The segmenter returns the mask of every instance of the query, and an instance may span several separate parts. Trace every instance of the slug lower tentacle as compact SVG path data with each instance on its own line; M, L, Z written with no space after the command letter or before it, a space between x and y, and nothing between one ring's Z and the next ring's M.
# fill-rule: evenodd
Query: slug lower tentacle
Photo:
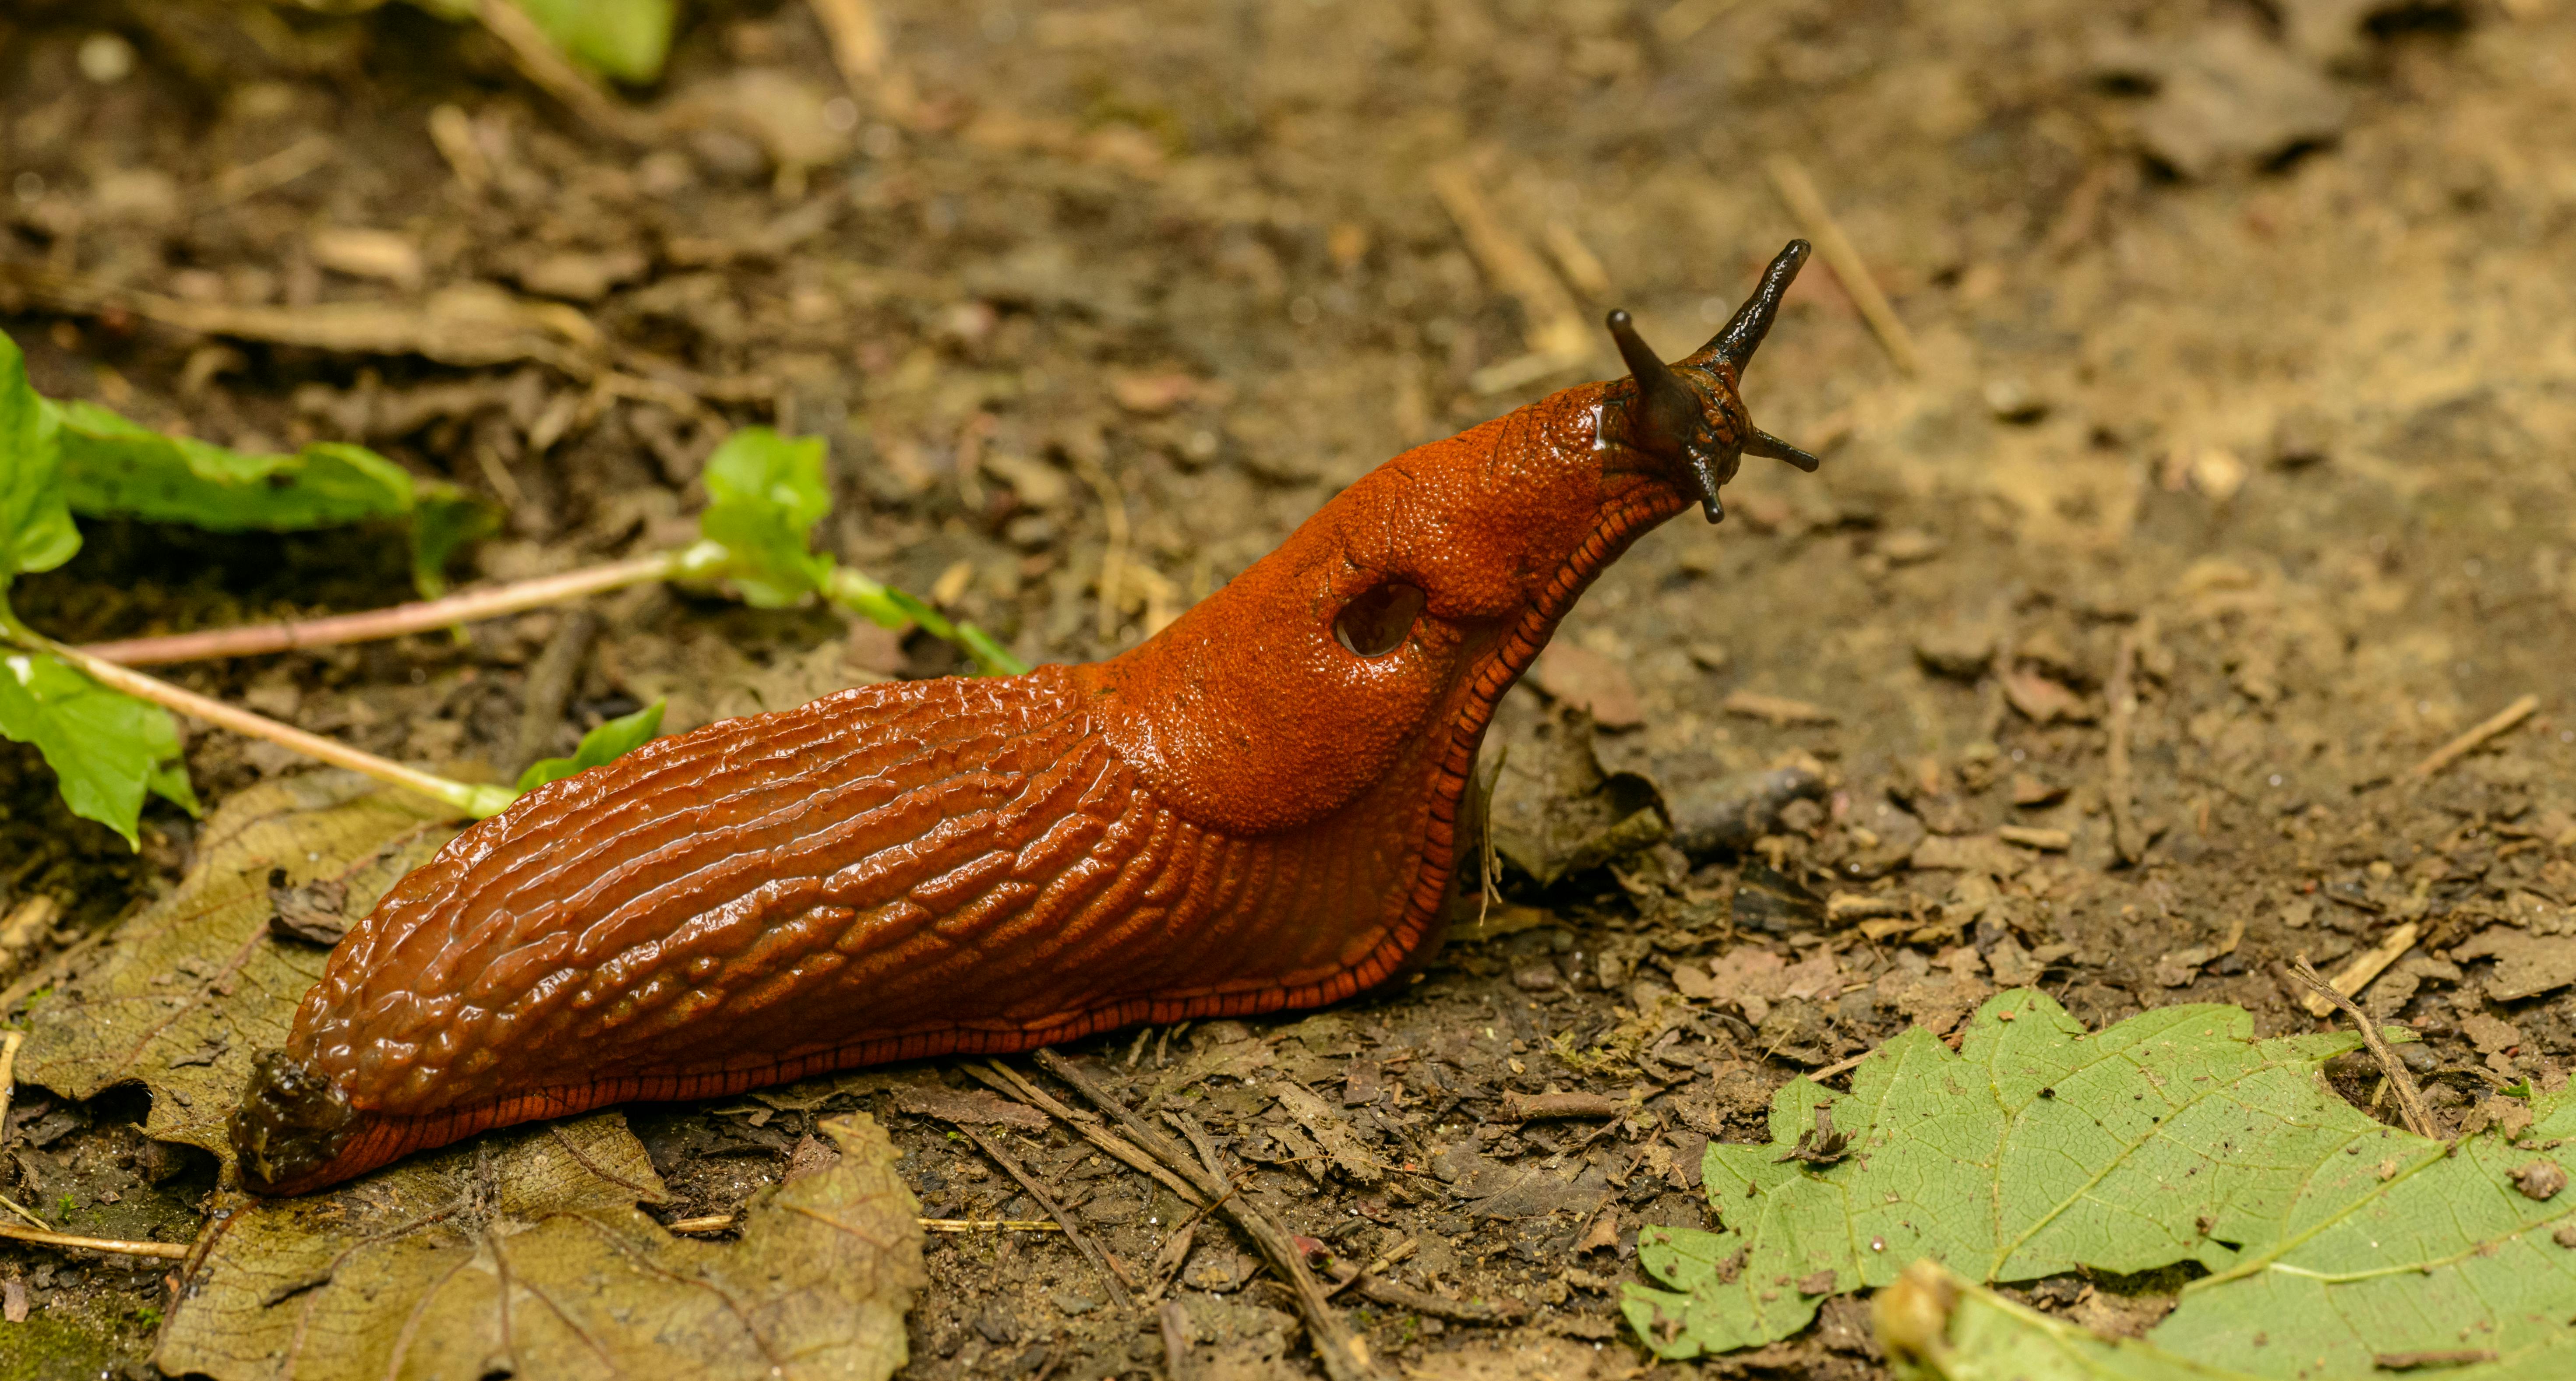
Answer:
M1644 532L1695 504L1720 519L1719 492L1748 452L1814 468L1814 458L1752 427L1736 387L1808 248L1787 246L1734 320L1699 352L1666 366L1619 312L1609 322L1631 378L1577 387L1386 463L1328 503L1276 550L1148 642L1110 661L1009 677L878 684L663 740L534 793L460 835L353 927L298 1010L286 1050L261 1056L231 1132L248 1185L265 1193L301 1193L484 1129L630 1100L708 1097L886 1059L1026 1049L1122 1025L1320 1005L1389 982L1430 956L1463 845L1462 802L1490 716L1585 588Z

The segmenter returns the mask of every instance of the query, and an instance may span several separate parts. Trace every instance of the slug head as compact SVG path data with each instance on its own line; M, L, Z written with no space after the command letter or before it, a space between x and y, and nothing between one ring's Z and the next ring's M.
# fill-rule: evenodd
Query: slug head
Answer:
M337 1084L309 1071L281 1050L257 1055L245 1099L228 1118L228 1135L247 1185L263 1193L280 1192L333 1162L358 1126L359 1116Z
M1609 312L1608 326L1631 376L1610 390L1604 401L1602 433L1605 444L1622 443L1681 468L1711 524L1724 520L1719 488L1734 477L1744 453L1781 460L1809 473L1819 468L1819 458L1752 426L1738 392L1743 369L1767 335L1785 292L1808 256L1808 241L1792 240L1770 264L1760 284L1724 329L1688 358L1669 366L1645 343L1625 310Z
M1103 729L1162 799L1195 824L1243 838L1308 825L1366 798L1386 816L1388 847L1403 847L1422 811L1453 799L1495 703L1525 669L1586 585L1646 530L1695 504L1719 519L1719 490L1750 452L1813 470L1817 459L1752 427L1736 387L1809 248L1795 240L1772 262L1752 298L1708 345L1672 366L1654 357L1624 312L1611 314L1611 331L1632 371L1628 380L1570 388L1457 436L1417 448L1378 466L1324 506L1280 546L1148 643L1113 661L1072 669L1104 695Z

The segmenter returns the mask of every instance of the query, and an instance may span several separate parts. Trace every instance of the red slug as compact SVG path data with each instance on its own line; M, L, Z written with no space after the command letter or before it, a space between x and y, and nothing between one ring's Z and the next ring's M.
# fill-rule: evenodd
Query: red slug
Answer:
M1697 502L1717 522L1720 491L1748 452L1814 470L1817 460L1751 426L1737 388L1809 246L1788 244L1725 330L1677 366L1661 363L1621 311L1608 318L1630 378L1579 386L1386 462L1321 508L1277 549L1153 638L1112 660L1009 677L878 684L666 739L537 791L462 833L354 926L298 1009L286 1049L261 1055L230 1132L251 1188L299 1194L482 1130L626 1101L710 1097L868 1063L953 1053L1018 1051L1134 1023L1261 1013L1334 1002L1395 980L1430 957L1468 835L1459 814L1494 709L1591 581L1645 532Z

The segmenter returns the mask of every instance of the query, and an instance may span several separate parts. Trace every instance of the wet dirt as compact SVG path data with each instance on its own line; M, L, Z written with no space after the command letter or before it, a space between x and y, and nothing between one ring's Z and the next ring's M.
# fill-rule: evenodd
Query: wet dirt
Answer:
M1751 461L1722 527L1676 520L1604 576L1496 730L1519 753L1590 733L1593 774L1632 793L1581 818L1644 823L1541 888L1523 855L1418 983L1325 1013L1118 1034L1071 1052L1132 1105L1191 1113L1240 1168L1242 1192L1338 1257L1448 1301L1510 1302L1499 1328L1344 1296L1376 1354L1431 1376L1487 1375L1513 1347L1571 1377L1646 1370L1615 1310L1640 1225L1703 1222L1698 1148L1760 1137L1769 1091L1920 1022L1945 1030L1994 986L2036 982L2095 1024L2181 1000L2243 1003L2266 1032L2311 1028L2289 957L2332 971L2408 924L2417 939L2363 998L2427 1037L2436 1113L2457 1124L2503 1082L2564 1079L2576 1042L2576 721L2576 341L2570 323L2576 10L2548 0L2389 5L1440 0L886 6L883 73L852 91L805 5L693 5L665 83L636 100L681 112L643 144L601 134L524 83L492 40L399 6L345 19L224 4L19 2L0 15L0 315L42 389L240 448L348 438L492 497L509 516L457 576L521 578L668 544L701 500L695 474L722 427L758 422L829 437L837 506L821 537L839 558L982 622L1029 660L1091 659L1130 645L1254 560L1341 485L1396 452L1617 366L1597 314L1622 305L1673 355L1705 336L1800 220L1767 159L1801 167L1911 340L1891 345L1827 264L1809 268L1746 384L1759 425L1827 457L1815 477ZM398 643L173 669L181 682L399 758L515 769L601 720L670 694L672 731L877 677L954 671L944 644L653 589L607 599L558 712L521 734L530 675L571 622L554 611ZM1245 1244L1139 1176L1057 1129L981 1128L1027 1166L1140 1292L1185 1302L1177 1343L1057 1233L937 1234L911 1376L1114 1376L1314 1375L1291 1302ZM178 630L405 599L400 543L381 531L259 539L90 522L79 558L10 592L31 623L74 640ZM721 1213L783 1173L818 1115L855 1103L888 1121L928 1216L1048 1216L919 1095L976 1086L955 1062L873 1072L794 1092L633 1113L685 1216ZM114 304L132 294L235 308L419 302L475 282L563 304L596 330L619 387L545 361L461 365L181 331ZM212 1167L140 1143L126 1102L67 1107L27 1087L7 1120L0 1193L86 1234L185 1237ZM0 744L0 906L49 895L65 909L13 973L42 981L85 937L176 881L192 822L156 803L139 856L59 807L34 752ZM0 1246L0 1304L72 1341L22 1347L26 1375L140 1366L167 1290L157 1267ZM1864 1317L1837 1303L1810 1332L1709 1372L1880 1376ZM188 765L209 797L301 764L200 729ZM2060 1279L2023 1291L2039 1307L2080 1312L2173 1283ZM1528 1120L1510 1097L1603 1093L1614 1115ZM2437 748L2529 694L2537 708L2424 773ZM130 71L84 58L103 33L127 45Z

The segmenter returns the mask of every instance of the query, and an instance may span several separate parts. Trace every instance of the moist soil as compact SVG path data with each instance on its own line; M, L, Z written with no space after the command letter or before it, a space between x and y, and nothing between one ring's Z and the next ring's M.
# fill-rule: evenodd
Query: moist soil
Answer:
M0 17L0 316L42 391L246 450L350 439L490 498L504 519L452 572L461 582L521 579L685 541L707 450L748 423L828 438L836 507L816 536L837 558L980 622L1031 662L1112 655L1222 584L1368 467L1571 382L1618 374L1598 313L1625 305L1667 355L1704 338L1802 221L1777 191L1778 157L1803 169L1911 342L1891 345L1837 271L1810 266L1746 381L1756 422L1826 458L1816 476L1749 461L1722 526L1672 522L1603 576L1507 708L1496 740L1583 770L1509 777L1496 803L1559 822L1504 850L1441 957L1407 987L1323 1012L1118 1033L1068 1051L1132 1104L1197 1118L1263 1209L1460 1317L1342 1296L1375 1352L1418 1375L1665 1373L1882 1376L1862 1304L1835 1300L1806 1334L1751 1354L1654 1368L1616 1313L1641 1225L1710 1223L1695 1181L1707 1140L1763 1140L1770 1091L1920 1023L1945 1031L1995 986L2035 982L2091 1024L2178 1002L2238 1002L2266 1034L2318 1028L2287 965L2302 954L2330 974L2408 925L2416 939L2364 999L2424 1035L2436 1115L2456 1127L2506 1081L2565 1079L2576 1007L2457 949L2499 929L2545 944L2576 928L2576 339L2574 335L2576 9L2546 1L1896 5L1885 0L1258 0L881 6L887 51L854 90L806 5L691 4L640 138L605 132L526 82L492 38L398 4L343 17L234 4L15 0ZM391 756L501 775L658 696L674 729L960 663L939 641L658 587L441 636L172 669L180 682ZM374 607L411 595L398 533L230 534L92 520L77 559L10 592L32 624L75 641ZM862 1105L889 1122L927 1216L1048 1216L952 1126L965 1063L932 1061L754 1097L630 1111L687 1217L722 1213L780 1176L817 1115ZM1149 1298L1181 1301L1189 1377L1317 1375L1287 1294L1242 1241L1062 1130L990 1128ZM1160 1376L1172 1364L1158 1308L1128 1310L1061 1233L933 1234L909 1376ZM76 1232L185 1241L214 1182L209 1160L141 1139L139 1089L77 1105L27 1086L7 1115L0 1190ZM62 915L14 964L27 975L176 883L194 825L156 802L139 852L63 810L34 751L0 744L0 904L52 896ZM293 313L353 301L403 313L480 283L572 313L610 367L347 350L171 325L136 301ZM0 1246L0 1295L27 1374L144 1374L167 1263ZM190 730L187 766L209 800L304 763L222 733ZM2154 1311L2161 1280L2020 1283L2039 1308ZM1597 848L1562 824L1621 790L1653 812ZM1518 1120L1506 1099L1551 1091L1607 1094L1610 1115ZM2434 750L2529 694L2538 709L2447 758Z

